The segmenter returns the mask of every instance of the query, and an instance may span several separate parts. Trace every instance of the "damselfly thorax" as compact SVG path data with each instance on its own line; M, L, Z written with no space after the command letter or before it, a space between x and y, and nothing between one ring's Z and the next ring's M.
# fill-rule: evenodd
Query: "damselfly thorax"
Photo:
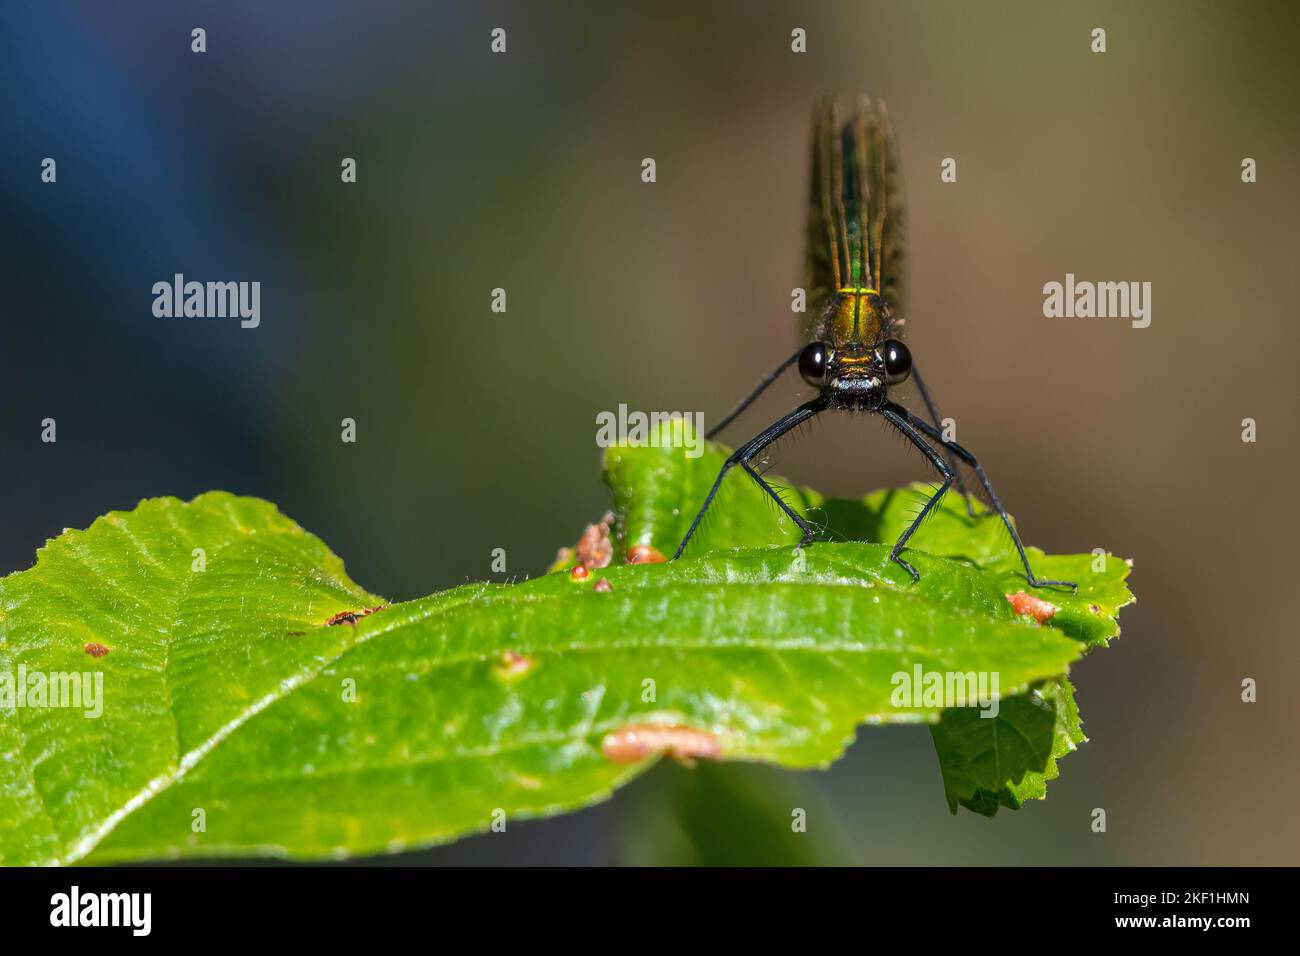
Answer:
M868 407L884 397L884 386L889 382L882 349L891 348L896 352L900 346L888 338L888 331L895 325L878 291L866 286L838 289L823 306L821 318L800 368L805 377L826 388L838 404L851 407ZM825 363L824 375L816 366Z
M840 288L825 306L818 338L831 344L839 350L861 345L872 345L880 340L888 323L879 293L874 288Z

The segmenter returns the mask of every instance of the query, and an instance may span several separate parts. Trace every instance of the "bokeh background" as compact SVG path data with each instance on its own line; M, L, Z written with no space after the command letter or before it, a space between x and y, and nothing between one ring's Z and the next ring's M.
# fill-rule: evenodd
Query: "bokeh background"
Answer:
M867 91L889 102L901 148L911 214L910 343L962 441L981 456L1029 541L1057 551L1105 547L1134 559L1139 604L1123 613L1123 638L1074 669L1090 744L1065 761L1047 801L989 819L949 813L926 729L871 729L830 773L658 769L605 806L385 862L704 862L791 859L900 864L1277 864L1298 862L1295 602L1297 285L1300 160L1298 6L1259 2L1031 3L76 3L6 4L0 38L3 402L0 406L0 572L26 568L44 539L149 496L222 488L267 498L333 546L362 585L398 600L488 577L491 548L506 548L509 578L536 573L606 505L593 438L595 412L616 407L701 411L714 420L798 341L788 297L802 276L809 114L828 91ZM867 420L845 416L777 447L777 472L849 496L926 476L921 461ZM262 281L262 324L153 318L151 285L172 276ZM1120 320L1043 318L1041 286L1070 272L1082 279L1152 281L1153 324L1141 331ZM760 847L765 801L782 827L792 804L810 808L810 840L790 850ZM755 428L805 392L792 376L745 419ZM489 53L489 30L507 28L508 54ZM58 159L58 185L38 181L43 157ZM340 183L341 158L358 159L359 183ZM1259 680L1259 703L1240 703L1242 678ZM358 420L358 444L340 443L341 418ZM507 288L507 314L489 311L490 289ZM1090 832L1091 808L1107 808L1109 832ZM807 29L809 53L789 52L793 27ZM192 27L207 29L208 53L190 53ZM42 418L57 419L58 444L40 443ZM942 158L957 158L958 183L940 183ZM1258 160L1258 183L1240 182L1242 157ZM658 183L640 183L644 156L657 159ZM1109 51L1092 54L1089 32L1105 27ZM1241 442L1242 418L1258 420L1258 442Z

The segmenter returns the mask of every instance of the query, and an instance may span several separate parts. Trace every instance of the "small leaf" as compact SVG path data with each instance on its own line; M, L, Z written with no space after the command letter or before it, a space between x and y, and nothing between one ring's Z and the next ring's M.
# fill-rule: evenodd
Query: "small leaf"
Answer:
M613 494L617 521L617 545L614 553L620 560L635 545L649 545L668 556L673 555L726 459L727 451L715 443L706 443L699 458L688 458L680 449L692 441L683 434L692 427L685 419L673 419L654 436L657 447L616 446L606 451L604 477ZM736 468L691 544L687 556L704 554L711 550L798 544L803 533L743 471ZM772 479L784 487L788 503L801 513L822 502L822 497L808 490L785 486L780 479Z
M1087 740L1083 734L1070 680L1062 676L1024 694L1001 700L996 717L986 717L974 708L953 708L944 713L939 723L931 728L942 771L950 810L954 812L959 804L985 816L993 816L1001 805L1018 810L1028 799L1045 799L1046 782L1060 775L1056 761Z

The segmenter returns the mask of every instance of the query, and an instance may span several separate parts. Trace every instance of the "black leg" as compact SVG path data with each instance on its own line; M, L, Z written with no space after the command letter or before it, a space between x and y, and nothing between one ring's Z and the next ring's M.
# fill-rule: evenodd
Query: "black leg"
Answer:
M880 414L903 433L930 461L944 478L941 487L926 503L911 524L896 541L889 557L905 569L911 576L914 582L919 580L919 572L900 557L900 553L916 530L953 484L957 473L948 461L926 442L909 421L910 416L902 407L890 404L881 409Z
M797 516L762 478L748 466L749 461L761 450L798 425L810 419L824 410L828 404L826 400L819 396L784 416L744 444L737 448L725 462L699 511L690 526L674 555L674 559L680 557L712 502L728 471L736 464L743 464L747 470L796 522L804 533L804 543L808 542L814 534L813 529L803 520Z
M918 369L914 364L911 372L911 376L918 388L919 393L931 421L936 428L940 427L940 421L936 407L931 398ZM945 448L945 455L956 476L957 489L962 494L968 514L972 518L977 517L968 491L963 480L960 470L952 453Z
M715 425L706 432L706 438L711 439L746 409L769 386L787 369L796 362L802 351L802 347L785 360L764 378L746 397Z
M997 513L1010 534L1023 565L1028 583L1033 587L1056 586L1068 587L1077 593L1077 583L1063 581L1038 579L1033 573L1020 538L981 465L971 453L955 442L945 441L937 429L900 406L892 404L886 408L896 416L902 416L930 437L936 440L947 450L957 455L974 470Z
M800 544L804 546L810 544L816 535L816 530L803 518L791 508L752 465L748 460L742 460L741 465L754 480L778 505L785 514L790 517L803 532L803 537Z

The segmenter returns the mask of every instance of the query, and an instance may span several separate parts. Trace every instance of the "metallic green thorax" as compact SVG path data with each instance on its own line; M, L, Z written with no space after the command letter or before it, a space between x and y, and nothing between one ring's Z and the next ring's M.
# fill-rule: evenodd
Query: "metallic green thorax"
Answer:
M875 105L865 96L827 99L816 108L814 120L806 285L813 335L840 348L859 345L870 347L902 313L905 223L901 179L897 151L884 105Z

